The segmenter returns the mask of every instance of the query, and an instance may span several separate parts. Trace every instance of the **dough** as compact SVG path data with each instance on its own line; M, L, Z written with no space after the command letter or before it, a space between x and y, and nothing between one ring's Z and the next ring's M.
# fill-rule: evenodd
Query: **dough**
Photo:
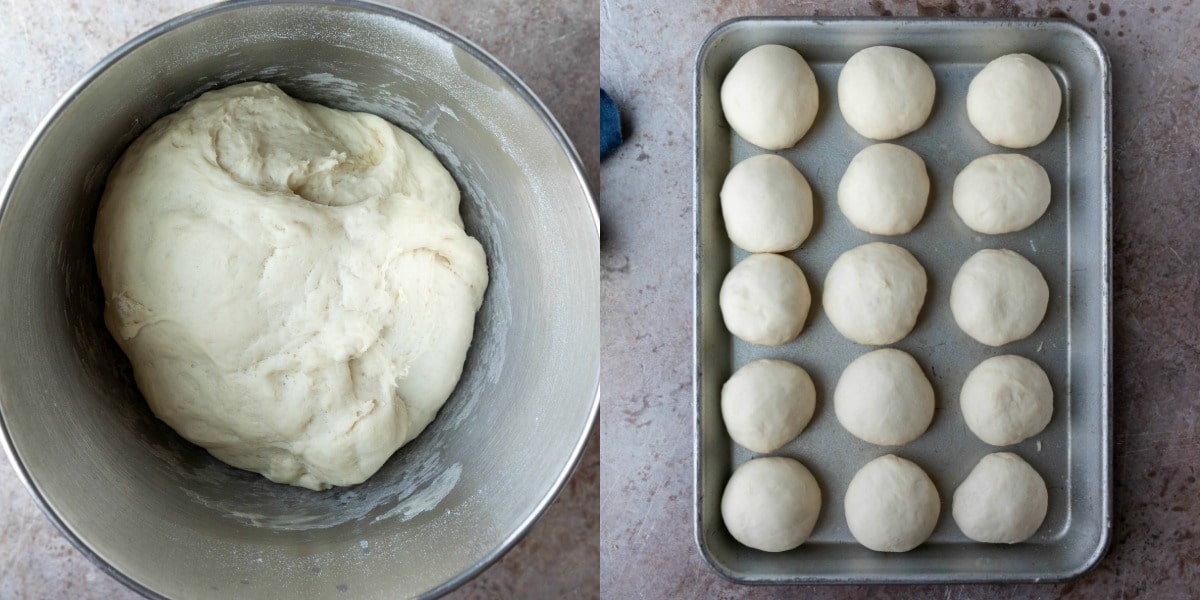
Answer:
M797 437L810 421L815 407L815 386L807 371L788 361L763 359L751 362L736 371L724 385L721 394L721 413L730 437L739 444L757 453L768 453L778 449Z
M1026 148L1038 145L1050 135L1059 117L1062 99L1058 81L1046 65L1036 58L1027 54L1010 54L993 60L974 77L969 86L967 96L967 108L969 121L990 143L1011 148Z
M967 537L980 542L1013 544L1027 540L1039 529L1047 513L1048 494L1045 482L1037 471L1016 454L1001 452L985 456L955 491L952 502L952 515L955 522Z
M1048 305L1049 293L1047 284L1040 271L1034 265L1017 253L1006 249L983 249L963 263L953 282L950 295L950 308L956 322L963 331L979 342L992 346L998 346L1027 337L1037 329L1044 317Z
M858 51L845 64L838 79L838 102L843 117L860 135L877 140L890 140L917 130L925 123L930 114L935 97L936 83L931 69L919 56L905 49L886 46L875 46Z
M1051 185L1046 171L1034 160L1019 154L993 154L976 159L966 166L955 179L953 190L953 203L955 210L967 226L978 232L988 234L1001 234L1022 230L1037 221L1046 211L1051 199Z
M791 48L778 45L763 45L749 51L741 57L727 75L721 87L721 100L724 116L736 133L752 144L768 150L791 148L804 136L814 122L819 102L817 85L813 72L801 55Z
M847 366L838 380L834 394L834 405L837 418L845 429L860 439L876 445L895 446L906 444L918 438L926 431L932 420L935 406L934 389L913 356L897 349L885 348L862 355Z
M960 395L960 403L964 419L972 432L984 442L998 447L1016 444L1043 431L1051 419L1053 412L1053 391L1047 375L1035 362L1016 355L1005 355L985 359L970 372L963 384Z
M930 189L930 184L924 161L914 152L898 145L883 143L867 147L853 158L839 184L837 198L839 209L856 228L877 235L897 235L910 232L923 218Z
M766 457L747 461L734 472L724 491L721 502L721 514L726 527L734 538L746 546L768 552L783 552L799 546L809 537L819 516L821 508L821 490L811 472L801 462L785 457Z
M920 545L932 534L940 514L940 500L934 484L923 470L911 461L890 454L875 459L864 466L855 474L846 490L844 505L847 523L852 534L858 542L869 549L881 552L906 552Z
M398 448L424 430L457 384L488 279L483 247L463 231L457 186L436 158L413 137L375 116L339 111L293 100L272 84L245 83L207 93L155 123L129 147L110 174L95 226L94 247L106 299L105 322L132 364L137 384L155 414L183 436L230 465L261 473L273 481L314 489L357 484L371 476Z
M924 301L927 283L925 271L918 261L905 249L891 244L875 242L863 245L843 253L832 265L826 277L822 303L829 319L841 334L852 341L866 345L881 345L893 343L903 338L912 330Z
M754 254L739 262L727 275L720 290L719 303L727 329L742 340L756 344L776 346L790 342L798 336L806 320L811 303L809 286L801 269L788 258L775 254Z
M735 165L726 178L720 194L722 211L727 233L734 244L750 252L785 252L798 248L810 233L813 223L813 202L811 188L802 174L785 158L770 153L747 159Z

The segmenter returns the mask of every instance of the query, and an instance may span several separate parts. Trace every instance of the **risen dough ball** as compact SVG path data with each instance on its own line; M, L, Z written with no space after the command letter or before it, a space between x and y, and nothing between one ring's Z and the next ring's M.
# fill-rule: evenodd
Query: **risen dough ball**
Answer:
M1034 265L1017 253L1006 249L984 249L969 258L958 271L951 288L950 307L956 322L962 330L977 341L992 346L998 346L1027 337L1037 329L1044 317L1048 305L1049 293L1048 286L1040 271Z
M450 174L418 140L374 115L343 112L294 100L271 84L247 83L209 92L155 123L129 147L110 175L97 217L94 247L106 299L104 321L130 360L139 387L156 416L227 464L261 473L274 481L315 489L360 483L377 470L401 445L417 436L433 418L458 381L488 278L482 246L464 232L459 212L459 192Z
M976 159L966 166L955 179L953 190L953 206L967 226L978 232L988 234L1001 234L1022 230L1037 221L1046 211L1051 199L1051 185L1046 171L1034 160L1019 154L993 154Z
M905 49L886 46L876 46L859 51L845 63L838 80L838 102L843 118L860 134L871 139L887 140L899 137L918 129L925 123L932 109L936 88L934 76L927 64L915 54Z
M869 462L856 473L846 490L844 505L847 523L852 534L858 542L869 549L881 552L906 552L923 543L934 531L940 512L940 500L934 484L920 467L908 460L889 454Z
M730 239L738 246L750 252L785 252L797 248L809 236L813 223L813 202L811 188L802 174L785 158L770 153L747 159L735 165L726 178L720 194L723 219Z
M863 245L843 253L832 265L826 277L822 303L827 315L840 333L854 342L867 345L881 345L893 343L903 338L912 330L924 301L927 283L925 271L918 261L905 249L891 244L875 242Z
M809 537L819 516L821 507L821 494L819 486L812 474L804 465L794 459L782 457L767 457L750 460L737 469L729 480L722 497L721 512L724 523L733 537L746 546L768 552L783 552L799 546Z
M834 405L837 418L844 428L857 437L872 444L895 446L906 444L918 438L925 432L932 420L935 406L934 389L914 358L901 350L887 348L869 352L850 363L841 374L834 392Z
M1037 471L1016 454L1002 452L985 456L955 491L952 503L952 515L955 522L967 537L980 542L1013 544L1027 540L1039 529L1047 513L1048 492L1044 481Z
M1041 432L1048 424L1053 414L1053 391L1047 375L1035 362L1016 355L1005 355L986 359L974 368L965 380L960 393L960 402L964 419L973 433L986 443L1001 446L1016 444Z
M775 150L792 147L806 134L815 119L819 102L817 84L812 70L800 54L790 48L777 45L764 45L753 49L741 57L727 75L721 87L721 103L726 120L739 135L751 143L764 149Z
M993 60L978 73L969 85L967 97L968 118L973 125L991 144L1013 148L1025 148L1038 145L1050 135L1058 119L1062 100L1058 81L1043 62L1027 54L1010 54Z
M788 258L775 254L754 254L741 261L728 273L721 286L719 301L724 321L728 330L739 338L750 343L777 346L789 342L798 336L806 320L811 302L811 295L805 276L799 267Z
M897 235L910 232L923 218L930 189L930 184L924 161L913 151L897 145L884 143L870 146L858 153L850 163L839 184L837 198L839 207L843 213L858 229L877 235Z
M815 387L807 372L795 364L780 360L757 360L747 364L734 373L724 385L721 394L721 409L723 420L732 439L739 444L757 453L767 453L776 450L794 439L809 423L815 408Z

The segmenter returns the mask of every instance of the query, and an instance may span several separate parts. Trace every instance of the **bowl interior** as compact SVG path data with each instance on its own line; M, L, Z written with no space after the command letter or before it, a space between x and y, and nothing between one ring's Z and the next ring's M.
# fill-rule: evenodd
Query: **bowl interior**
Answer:
M349 592L360 597L392 597L436 591L497 554L544 508L567 475L594 417L599 365L598 229L586 186L559 135L520 91L459 39L408 15L370 5L242 2L187 15L151 32L110 59L60 108L14 172L0 223L0 278L8 292L0 311L9 338L0 353L0 407L13 454L45 507L78 542L124 579L146 591L168 596L309 597ZM363 485L318 492L280 485L225 465L182 439L152 416L133 383L130 366L102 324L103 299L90 247L95 211L108 171L124 149L148 125L204 91L247 80L271 81L296 97L342 109L373 112L413 133L436 153L461 185L465 225L487 250L491 279L460 385L431 426Z

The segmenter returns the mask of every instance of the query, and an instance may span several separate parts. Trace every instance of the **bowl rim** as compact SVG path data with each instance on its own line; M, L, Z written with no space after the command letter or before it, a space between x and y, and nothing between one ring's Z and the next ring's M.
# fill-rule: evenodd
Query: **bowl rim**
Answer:
M189 23L215 15L253 7L301 5L343 8L381 15L412 24L453 44L486 65L516 91L543 121L565 153L583 192L599 244L600 222L595 196L577 151L560 124L545 105L525 83L494 56L473 42L445 26L407 10L380 4L367 0L229 0L180 14L153 27L124 43L86 71L54 104L18 153L0 191L0 222L2 222L16 182L34 149L41 143L50 127L81 92L117 62L142 46ZM577 468L597 423L600 391L599 371L597 367L586 426L562 469L555 478L549 491L538 503L530 514L496 547L487 553L470 568L422 594L426 599L442 596L466 583L495 563L524 537L560 494L567 481ZM50 505L34 482L12 441L0 402L0 443L18 478L53 525L75 548L108 575L146 598L163 599L168 598L121 571L106 560L72 529Z

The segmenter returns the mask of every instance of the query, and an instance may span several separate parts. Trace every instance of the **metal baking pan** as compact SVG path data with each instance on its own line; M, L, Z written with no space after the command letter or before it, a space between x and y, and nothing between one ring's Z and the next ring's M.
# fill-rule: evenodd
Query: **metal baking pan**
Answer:
M1093 567L1106 552L1111 530L1111 104L1109 62L1103 47L1078 26L1062 20L982 20L823 18L749 18L726 22L708 35L697 56L695 91L695 317L695 420L696 534L700 552L725 578L746 583L826 583L1048 581L1070 579ZM719 189L731 165L762 151L732 133L719 108L719 84L740 55L766 42L794 47L810 62L820 87L821 106L814 126L796 147L779 152L798 167L813 187L816 219L812 235L799 250L787 254L805 271L815 299L804 330L796 341L778 348L746 344L726 332L718 305L719 286L732 265L747 255L729 242L720 214ZM912 252L925 267L930 281L925 306L913 332L894 346L913 354L936 388L937 408L931 428L919 439L898 449L872 446L841 429L829 402L839 374L850 361L873 348L848 342L832 327L819 302L823 279L834 259L848 249L877 239L899 244ZM755 455L731 442L720 419L719 388L737 367L757 358L784 358L805 367L818 387L817 409L811 424L796 440L773 454L797 458L810 468L823 488L823 509L810 541L791 552L766 554L733 541L720 519L720 497L732 470ZM910 49L929 62L938 84L934 110L924 128L892 142L911 148L925 159L933 187L925 218L911 234L881 238L854 229L836 207L836 187L852 156L871 143L847 126L836 106L836 82L841 66L856 50L882 43ZM1063 112L1049 140L1023 152L1047 168L1054 192L1047 214L1024 231L995 237L973 233L957 218L950 201L954 176L975 157L1009 150L989 145L967 120L964 97L971 78L993 57L1025 51L1047 62L1065 90ZM1045 369L1055 390L1054 418L1044 432L1007 450L1021 455L1043 475L1049 490L1048 515L1031 540L1015 545L980 544L965 538L949 515L953 491L983 455L1000 450L977 439L964 425L957 396L967 372L986 357L1010 353L1032 358ZM949 286L961 263L982 248L1012 248L1038 266L1050 284L1051 298L1044 323L1027 339L992 349L960 332L949 311ZM920 464L937 484L943 504L938 526L926 544L904 554L878 554L856 544L844 521L843 493L855 471L874 457L895 452Z

